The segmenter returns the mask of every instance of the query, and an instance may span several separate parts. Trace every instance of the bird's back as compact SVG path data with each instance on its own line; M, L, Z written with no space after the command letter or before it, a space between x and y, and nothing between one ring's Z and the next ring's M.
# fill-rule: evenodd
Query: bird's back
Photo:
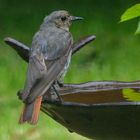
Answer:
M71 33L63 29L58 28L54 27L50 27L44 30L39 30L35 35L33 39L32 46L32 52L30 53L34 53L33 54L37 52L37 51L41 51L43 54L45 59L48 60L54 60L59 58L66 53L67 49L69 48L73 41L73 39Z

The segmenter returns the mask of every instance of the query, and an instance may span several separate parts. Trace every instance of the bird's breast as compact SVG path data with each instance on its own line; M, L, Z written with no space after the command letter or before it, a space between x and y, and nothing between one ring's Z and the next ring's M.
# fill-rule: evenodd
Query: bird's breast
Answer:
M58 76L58 78L56 78L60 81L63 81L63 79L65 75L66 74L71 61L71 59L72 51L71 51L68 56L67 59L67 61L64 67Z

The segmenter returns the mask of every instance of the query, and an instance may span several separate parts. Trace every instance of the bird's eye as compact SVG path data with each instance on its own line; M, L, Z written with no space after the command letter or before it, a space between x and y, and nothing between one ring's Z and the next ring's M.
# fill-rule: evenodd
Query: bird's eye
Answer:
M61 17L61 20L64 21L67 19L65 15L64 17Z

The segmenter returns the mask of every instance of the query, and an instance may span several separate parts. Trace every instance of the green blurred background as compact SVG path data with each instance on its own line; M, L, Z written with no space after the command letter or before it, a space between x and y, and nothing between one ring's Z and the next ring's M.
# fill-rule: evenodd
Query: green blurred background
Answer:
M1 78L0 85L0 140L50 140L61 140L65 139L70 140L84 140L88 139L74 133L70 133L63 127L41 112L39 121L36 126L23 125L21 126L17 123L22 106L21 102L17 100L16 92L23 87L27 65L11 48L4 44L3 39L8 36L12 37L30 46L34 34L38 29L43 20L44 16L55 10L64 9L75 15L84 17L84 20L73 24L71 31L74 37L74 41L82 36L95 34L97 38L96 38L95 42L91 43L81 50L72 58L72 62L69 70L65 78L65 82L70 82L74 83L97 80L120 80L125 81L140 80L140 61L139 57L140 49L140 36L135 36L134 34L138 21L137 19L119 24L119 20L121 15L127 8L136 3L138 3L138 0L119 0L115 1L111 0L73 0L69 1L63 0L26 0L22 1L18 0L0 0L0 80Z

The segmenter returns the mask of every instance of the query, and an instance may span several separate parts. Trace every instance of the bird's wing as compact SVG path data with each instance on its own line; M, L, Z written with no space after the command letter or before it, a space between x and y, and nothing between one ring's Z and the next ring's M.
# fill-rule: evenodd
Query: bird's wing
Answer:
M30 91L32 88L43 75L46 71L46 65L45 63L43 54L40 52L38 52L33 54L30 56L27 72L26 79L23 91L22 92L22 100L25 100L28 96L30 93Z
M49 68L48 70L47 68L47 73L45 73L45 75L35 84L31 90L31 91L28 97L27 102L30 103L36 99L36 97L43 95L49 88L57 78L57 77L60 73L62 69L63 70L64 67L67 62L68 55L71 53L71 50L69 50L66 55L62 57L59 59L52 61L48 62Z
M67 62L67 59L71 51L71 47L72 41L71 35L68 33L64 34L64 32L61 37L59 34L59 36L55 34L56 35L55 38L56 41L52 40L52 42L49 42L52 39L49 39L50 36L48 36L48 42L47 43L41 43L39 40L39 46L37 50L40 52L34 56L33 57L29 62L29 64L27 76L27 80L26 85L27 89L31 89L30 90L26 96L26 102L30 103L36 99L39 96L43 95L49 88L54 81L55 79L56 81L57 77L61 71L64 67ZM47 48L45 45L51 45L52 48ZM44 50L45 48L45 52ZM51 49L51 51L49 50Z

